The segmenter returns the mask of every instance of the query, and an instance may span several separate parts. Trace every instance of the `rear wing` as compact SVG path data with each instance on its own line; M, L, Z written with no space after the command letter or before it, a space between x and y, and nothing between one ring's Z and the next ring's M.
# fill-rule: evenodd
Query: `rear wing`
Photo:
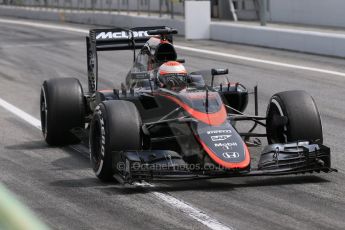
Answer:
M153 35L149 35L148 31L153 30L165 29L165 26L159 26L155 27L138 27L130 29L115 28L111 29L92 29L89 33L90 43L95 45L96 51L115 50L122 50L139 49L143 47L143 46L149 39ZM169 37L170 38L172 42L172 37Z
M93 93L97 90L98 76L98 62L97 51L127 50L133 50L135 55L135 49L141 49L145 44L153 35L149 35L149 31L156 31L170 29L164 26L157 26L155 27L137 27L129 29L118 28L104 29L91 29L89 32L89 36L86 37L87 59L88 80L89 84L89 92ZM172 35L168 35L167 39L172 43Z

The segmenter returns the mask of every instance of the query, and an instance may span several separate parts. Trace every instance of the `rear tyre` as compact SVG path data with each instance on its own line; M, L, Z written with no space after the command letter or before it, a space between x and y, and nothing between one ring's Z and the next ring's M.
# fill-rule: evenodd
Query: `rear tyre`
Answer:
M83 90L79 81L74 78L61 78L57 79L52 79L44 81L41 89L40 104L41 126L42 132L46 142L50 145L64 145L81 142L71 131L73 128L84 128L84 116L85 108Z
M141 120L138 110L133 103L126 101L118 100L120 101L106 101L101 103L96 107L90 127L90 158L92 167L97 177L104 182L114 181L113 176L116 171L113 167L113 161L117 162L117 155L112 154L113 151L138 150L142 149Z
M323 143L323 136L320 116L316 105L312 97L304 91L285 91L273 95L270 101L267 111L267 118L266 127L268 143L272 144L275 143L283 143L301 141L308 141L321 144Z

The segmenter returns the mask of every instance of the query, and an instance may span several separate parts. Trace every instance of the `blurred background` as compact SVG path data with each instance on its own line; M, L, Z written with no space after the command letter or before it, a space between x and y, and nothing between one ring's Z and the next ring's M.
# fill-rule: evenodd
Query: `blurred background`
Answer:
M244 0L210 0L211 8L211 13L212 19L219 20L244 21L254 21L263 20L274 23L294 23L304 25L326 26L339 27L345 27L345 16L344 11L345 5L345 1L341 0ZM169 16L172 18L184 16L184 2L189 0L0 0L0 4L6 5L25 6L47 7L52 8L103 11L118 11L118 13L132 13L164 17Z

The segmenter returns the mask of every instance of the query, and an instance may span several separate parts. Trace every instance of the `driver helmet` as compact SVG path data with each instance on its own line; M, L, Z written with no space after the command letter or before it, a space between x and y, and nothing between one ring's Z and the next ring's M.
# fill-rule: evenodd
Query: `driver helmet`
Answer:
M157 76L158 84L161 88L162 87L170 89L178 89L185 88L187 84L187 72L185 68L181 63L174 61L168 61L163 64L159 67Z

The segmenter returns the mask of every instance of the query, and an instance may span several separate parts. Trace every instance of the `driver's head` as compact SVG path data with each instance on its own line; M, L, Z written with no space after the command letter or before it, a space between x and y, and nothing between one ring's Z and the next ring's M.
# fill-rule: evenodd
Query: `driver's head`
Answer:
M158 83L160 87L164 87L170 89L181 89L186 87L187 83L187 72L185 68L181 63L174 61L168 61L160 66L159 68L157 77Z

